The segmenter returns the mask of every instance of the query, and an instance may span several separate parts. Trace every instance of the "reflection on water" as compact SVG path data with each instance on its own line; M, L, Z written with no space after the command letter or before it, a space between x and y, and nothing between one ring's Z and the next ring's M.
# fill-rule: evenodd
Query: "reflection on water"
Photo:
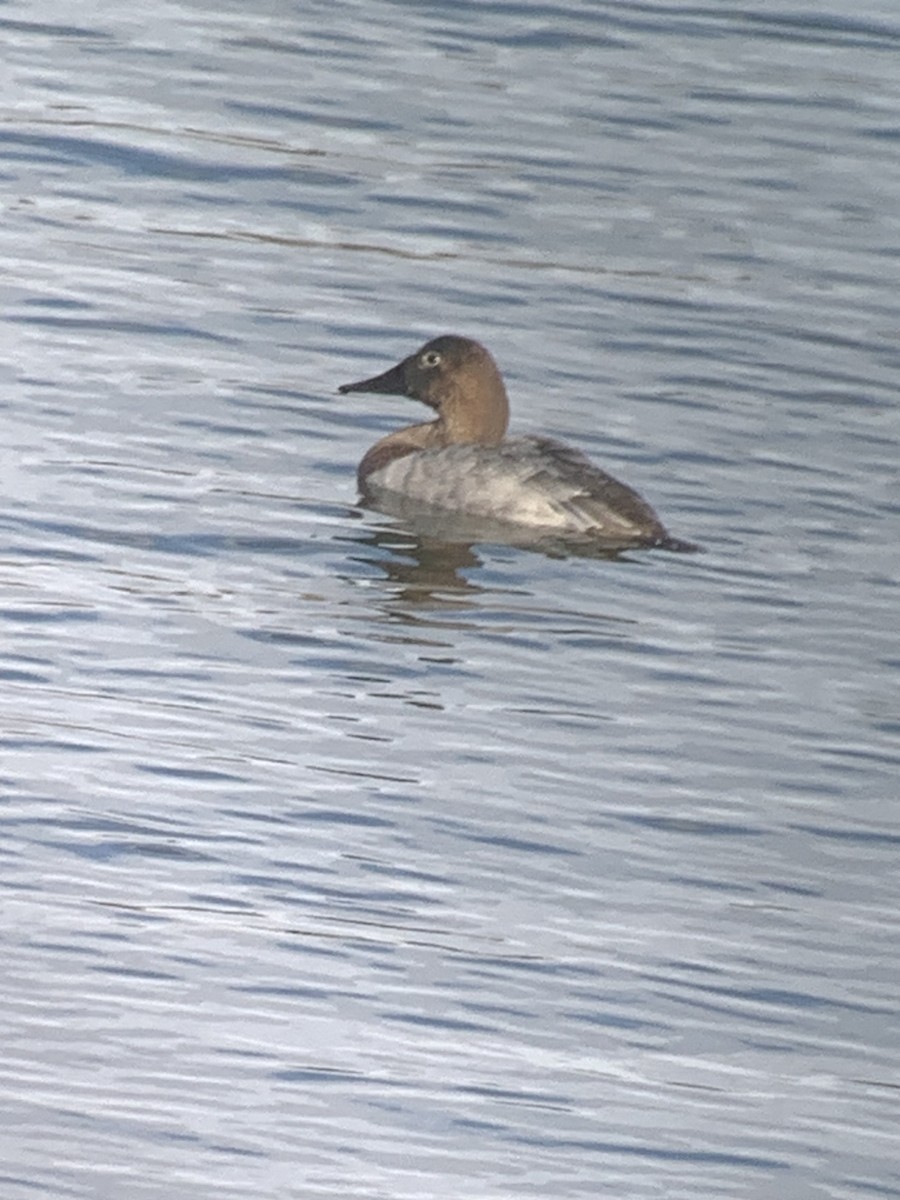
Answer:
M452 606L480 600L486 590L470 579L484 564L484 550L490 547L494 553L504 547L523 553L536 553L558 561L573 558L626 562L638 561L643 548L624 548L618 545L605 545L595 537L562 537L501 523L412 508L401 502L396 505L396 515L403 518L403 524L385 526L369 523L360 530L354 541L388 552L389 557L379 554L365 560L375 563L400 589L395 598L416 605ZM690 552L700 551L698 546L680 542L677 548Z
M440 608L471 607L483 594L485 589L467 578L466 569L477 569L484 564L473 546L462 542L447 542L427 536L418 536L399 527L363 526L354 539L362 549L370 548L380 552L361 556L362 560L377 567L395 587L391 589L391 601L401 601L410 607L429 606Z

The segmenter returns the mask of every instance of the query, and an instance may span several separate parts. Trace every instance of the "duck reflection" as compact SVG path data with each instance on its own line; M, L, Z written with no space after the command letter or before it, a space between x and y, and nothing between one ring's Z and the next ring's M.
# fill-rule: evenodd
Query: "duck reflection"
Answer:
M494 546L503 551L534 551L553 558L577 557L638 562L620 548L603 548L593 539L537 537L524 530L521 538L511 541L509 527L484 521L461 522L459 518L445 515L426 516L418 509L415 516L395 525L365 525L354 532L353 540L366 549L365 560L378 568L397 589L392 596L412 606L450 609L467 607L487 591L497 592L496 586L486 587L472 581L471 574L486 566L486 555L480 548Z

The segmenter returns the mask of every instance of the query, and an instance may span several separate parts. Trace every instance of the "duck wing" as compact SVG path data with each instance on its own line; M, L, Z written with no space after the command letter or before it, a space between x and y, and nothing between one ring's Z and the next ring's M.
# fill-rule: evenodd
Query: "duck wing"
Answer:
M497 449L509 451L522 470L522 486L543 496L564 514L574 530L605 538L635 540L648 544L662 544L668 540L668 534L652 507L633 489L600 469L581 451L553 438L542 436L529 436L510 440Z

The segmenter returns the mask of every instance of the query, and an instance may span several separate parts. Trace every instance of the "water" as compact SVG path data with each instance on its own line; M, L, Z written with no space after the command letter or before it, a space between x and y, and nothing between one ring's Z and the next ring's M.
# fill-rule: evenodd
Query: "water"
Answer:
M4 9L3 393L0 399L4 928L1 1193L6 1198L403 1197L880 1197L900 1195L898 1116L898 553L896 339L900 26L894 5L867 0L850 16L771 1L743 11L680 5L401 4L377 1L295 7L169 4L150 13L16 3ZM675 534L704 543L702 557L633 553L613 562L555 558L497 544L442 546L355 504L354 466L374 437L417 415L400 399L334 393L445 330L481 336L508 376L515 427L570 439L646 495Z

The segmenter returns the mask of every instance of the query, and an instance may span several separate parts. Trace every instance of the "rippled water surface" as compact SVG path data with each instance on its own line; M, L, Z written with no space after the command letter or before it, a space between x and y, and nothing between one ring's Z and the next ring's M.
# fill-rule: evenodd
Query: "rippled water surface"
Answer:
M898 293L900 289L900 15L894 2L734 6L350 1L298 5L6 5L0 161L3 178L0 563L3 964L0 988L0 1192L5 1200L209 1200L230 1197L519 1200L523 1198L900 1197L900 830ZM335 394L337 385L387 367L428 336L450 330L483 338L506 372L516 428L563 436L642 491L677 535L703 542L705 554L567 558L487 541L447 543L355 505L354 465L375 437L419 415L403 398Z

